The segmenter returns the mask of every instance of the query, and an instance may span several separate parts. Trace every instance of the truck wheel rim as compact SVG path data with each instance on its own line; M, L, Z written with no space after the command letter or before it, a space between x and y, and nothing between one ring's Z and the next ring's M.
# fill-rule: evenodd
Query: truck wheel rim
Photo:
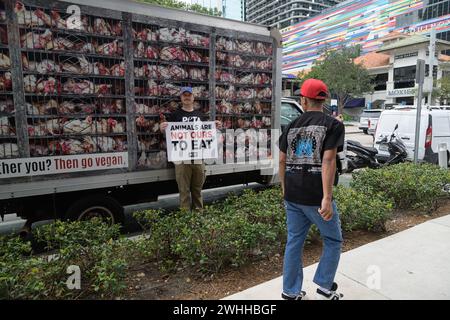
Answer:
M108 208L99 206L95 206L97 207L91 207L85 210L78 216L78 220L80 221L84 221L89 220L95 218L99 218L106 222L109 222L114 223L114 216L112 212Z

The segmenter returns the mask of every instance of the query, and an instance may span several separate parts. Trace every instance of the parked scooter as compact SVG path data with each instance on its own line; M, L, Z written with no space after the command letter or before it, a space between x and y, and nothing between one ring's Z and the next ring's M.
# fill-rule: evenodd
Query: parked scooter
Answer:
M364 168L369 167L367 168L376 169L382 165L377 161L376 156L378 153L377 149L369 147L366 147L357 141L349 140L347 142L347 173L351 173L356 169Z
M347 155L348 168L347 173L353 172L353 170L367 167L369 168L376 169L385 166L404 162L407 158L407 148L405 144L397 134L398 124L397 124L392 134L384 137L378 143L381 145L387 145L388 151L390 156L386 162L382 164L377 160L378 150L374 148L362 146L358 141L348 140L347 142L347 152L353 153Z

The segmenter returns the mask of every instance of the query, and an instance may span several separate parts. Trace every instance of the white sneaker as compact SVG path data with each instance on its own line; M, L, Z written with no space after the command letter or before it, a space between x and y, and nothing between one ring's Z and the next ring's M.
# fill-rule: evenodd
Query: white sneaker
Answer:
M338 286L336 283L333 283L332 287L329 293L326 293L319 288L317 289L316 294L316 299L319 300L340 300L345 296L341 293L336 293Z
M284 293L283 292L281 296L283 300L303 300L305 298L306 294L306 292L304 291L300 291L302 292L298 295L294 296L288 295Z

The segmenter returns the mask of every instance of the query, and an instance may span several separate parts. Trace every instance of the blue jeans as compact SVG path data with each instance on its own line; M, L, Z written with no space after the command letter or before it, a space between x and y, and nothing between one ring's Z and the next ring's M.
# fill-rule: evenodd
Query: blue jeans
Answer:
M318 211L319 207L307 206L285 201L287 217L287 228L288 234L284 260L283 275L283 293L290 295L297 295L301 292L303 281L303 266L302 259L304 243L312 224L315 224L319 229L324 245L322 255L313 282L326 289L331 289L337 270L340 258L342 242L343 242L339 216L335 202L333 202L333 210L334 214L332 220L327 222L321 216Z

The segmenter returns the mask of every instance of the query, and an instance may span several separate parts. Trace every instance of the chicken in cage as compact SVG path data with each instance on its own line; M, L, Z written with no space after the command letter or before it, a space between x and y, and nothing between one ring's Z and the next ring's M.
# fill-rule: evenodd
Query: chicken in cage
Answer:
M268 43L257 42L256 45L256 54L263 56L271 56L273 53L273 45Z
M248 41L244 41L236 40L235 43L235 50L240 52L247 53L253 53L254 51L254 46L252 42Z
M254 84L257 85L270 85L272 84L272 80L271 76L268 75L264 73L259 73L255 75L254 80Z
M5 98L0 97L0 113L13 113L14 111L14 103L12 99L8 98L5 99Z
M163 169L167 167L167 151L149 152L141 151L138 160L138 167L140 168L155 169Z
M232 55L227 55L226 60L226 65L230 66L231 67L241 68L245 67L246 62L245 61L241 56L237 55L234 55L230 54Z
M177 47L169 46L167 47L163 47L161 50L160 55L160 59L164 61L178 61L185 62L189 61L189 53L184 49L178 46Z
M12 77L11 72L3 72L5 73L0 72L0 93L3 92L8 92L12 91Z
M156 47L151 45L147 45L142 42L137 43L139 44L134 44L134 57L139 58L144 58L154 60L159 59L160 55L159 49Z
M145 41L155 41L155 42L159 40L159 33L157 30L153 30L149 28L143 28L139 30L139 31L134 28L133 29L133 35L134 39Z
M272 60L273 59L269 58L265 60L263 60L261 61L256 64L256 68L260 70L271 70L272 68Z
M251 99L256 98L256 90L251 88L242 88L238 90L236 94L238 100L239 99Z
M142 115L136 118L136 126L139 132L158 133L160 128L159 124L159 120L154 118L152 119L148 119Z
M94 33L100 35L121 37L123 31L122 22L117 20L100 18L101 17L94 17L82 16L80 20L81 24L74 24L67 21L69 17L68 12L60 12L54 9L50 10L45 10L41 8L33 8L30 6L26 6L20 2L16 2L14 10L17 15L19 25L30 27L46 27L60 29L66 29L82 31L88 33ZM65 19L61 16L63 15L67 18Z
M145 104L141 103L135 103L134 106L134 112L137 114L158 114L158 109L160 108L156 105L152 106L151 107Z
M248 74L238 78L237 83L242 84L254 84L255 80L255 75L252 73L250 73Z
M218 99L232 100L236 99L237 93L236 88L232 85L228 86L216 86L215 92L217 100Z
M217 104L216 109L217 113L222 114L228 114L233 113L233 111L234 105L231 103L225 100L223 100Z
M206 81L208 76L207 75L207 69L203 68L190 68L188 71L188 78L191 80L202 81Z
M207 36L199 34L196 34L188 31L187 38L187 44L191 46L205 47L209 47L210 43L210 38Z
M182 44L186 43L187 36L187 32L185 29L181 28L162 28L158 30L158 37L160 41L165 42L184 43Z
M261 89L257 91L257 98L262 99L271 99L272 97L272 89L270 87L266 87L268 88Z
M224 37L219 37L216 42L216 46L217 50L222 50L231 51L235 50L235 42L231 40Z
M17 144L15 143L0 143L0 158L9 158L18 157L19 155L19 149Z
M235 83L236 79L235 75L232 74L232 73L225 71L217 70L215 76L216 74L216 80L220 82L226 82Z
M7 28L6 27L0 26L0 44L4 45L8 45L8 44Z
M125 112L125 104L123 100L121 99L114 99L112 100L106 100L98 101L96 106L98 110L101 114L107 115L112 114L124 114Z
M11 124L10 119L9 117L4 116L0 116L0 136L8 136L14 134L14 125Z
M8 55L4 53L0 53L0 69L9 69L11 66L11 61Z
M53 99L49 99L51 100L43 101L35 101L31 103L26 103L26 108L27 114L31 116L36 115L48 115L55 114L59 113L60 106L58 102Z

